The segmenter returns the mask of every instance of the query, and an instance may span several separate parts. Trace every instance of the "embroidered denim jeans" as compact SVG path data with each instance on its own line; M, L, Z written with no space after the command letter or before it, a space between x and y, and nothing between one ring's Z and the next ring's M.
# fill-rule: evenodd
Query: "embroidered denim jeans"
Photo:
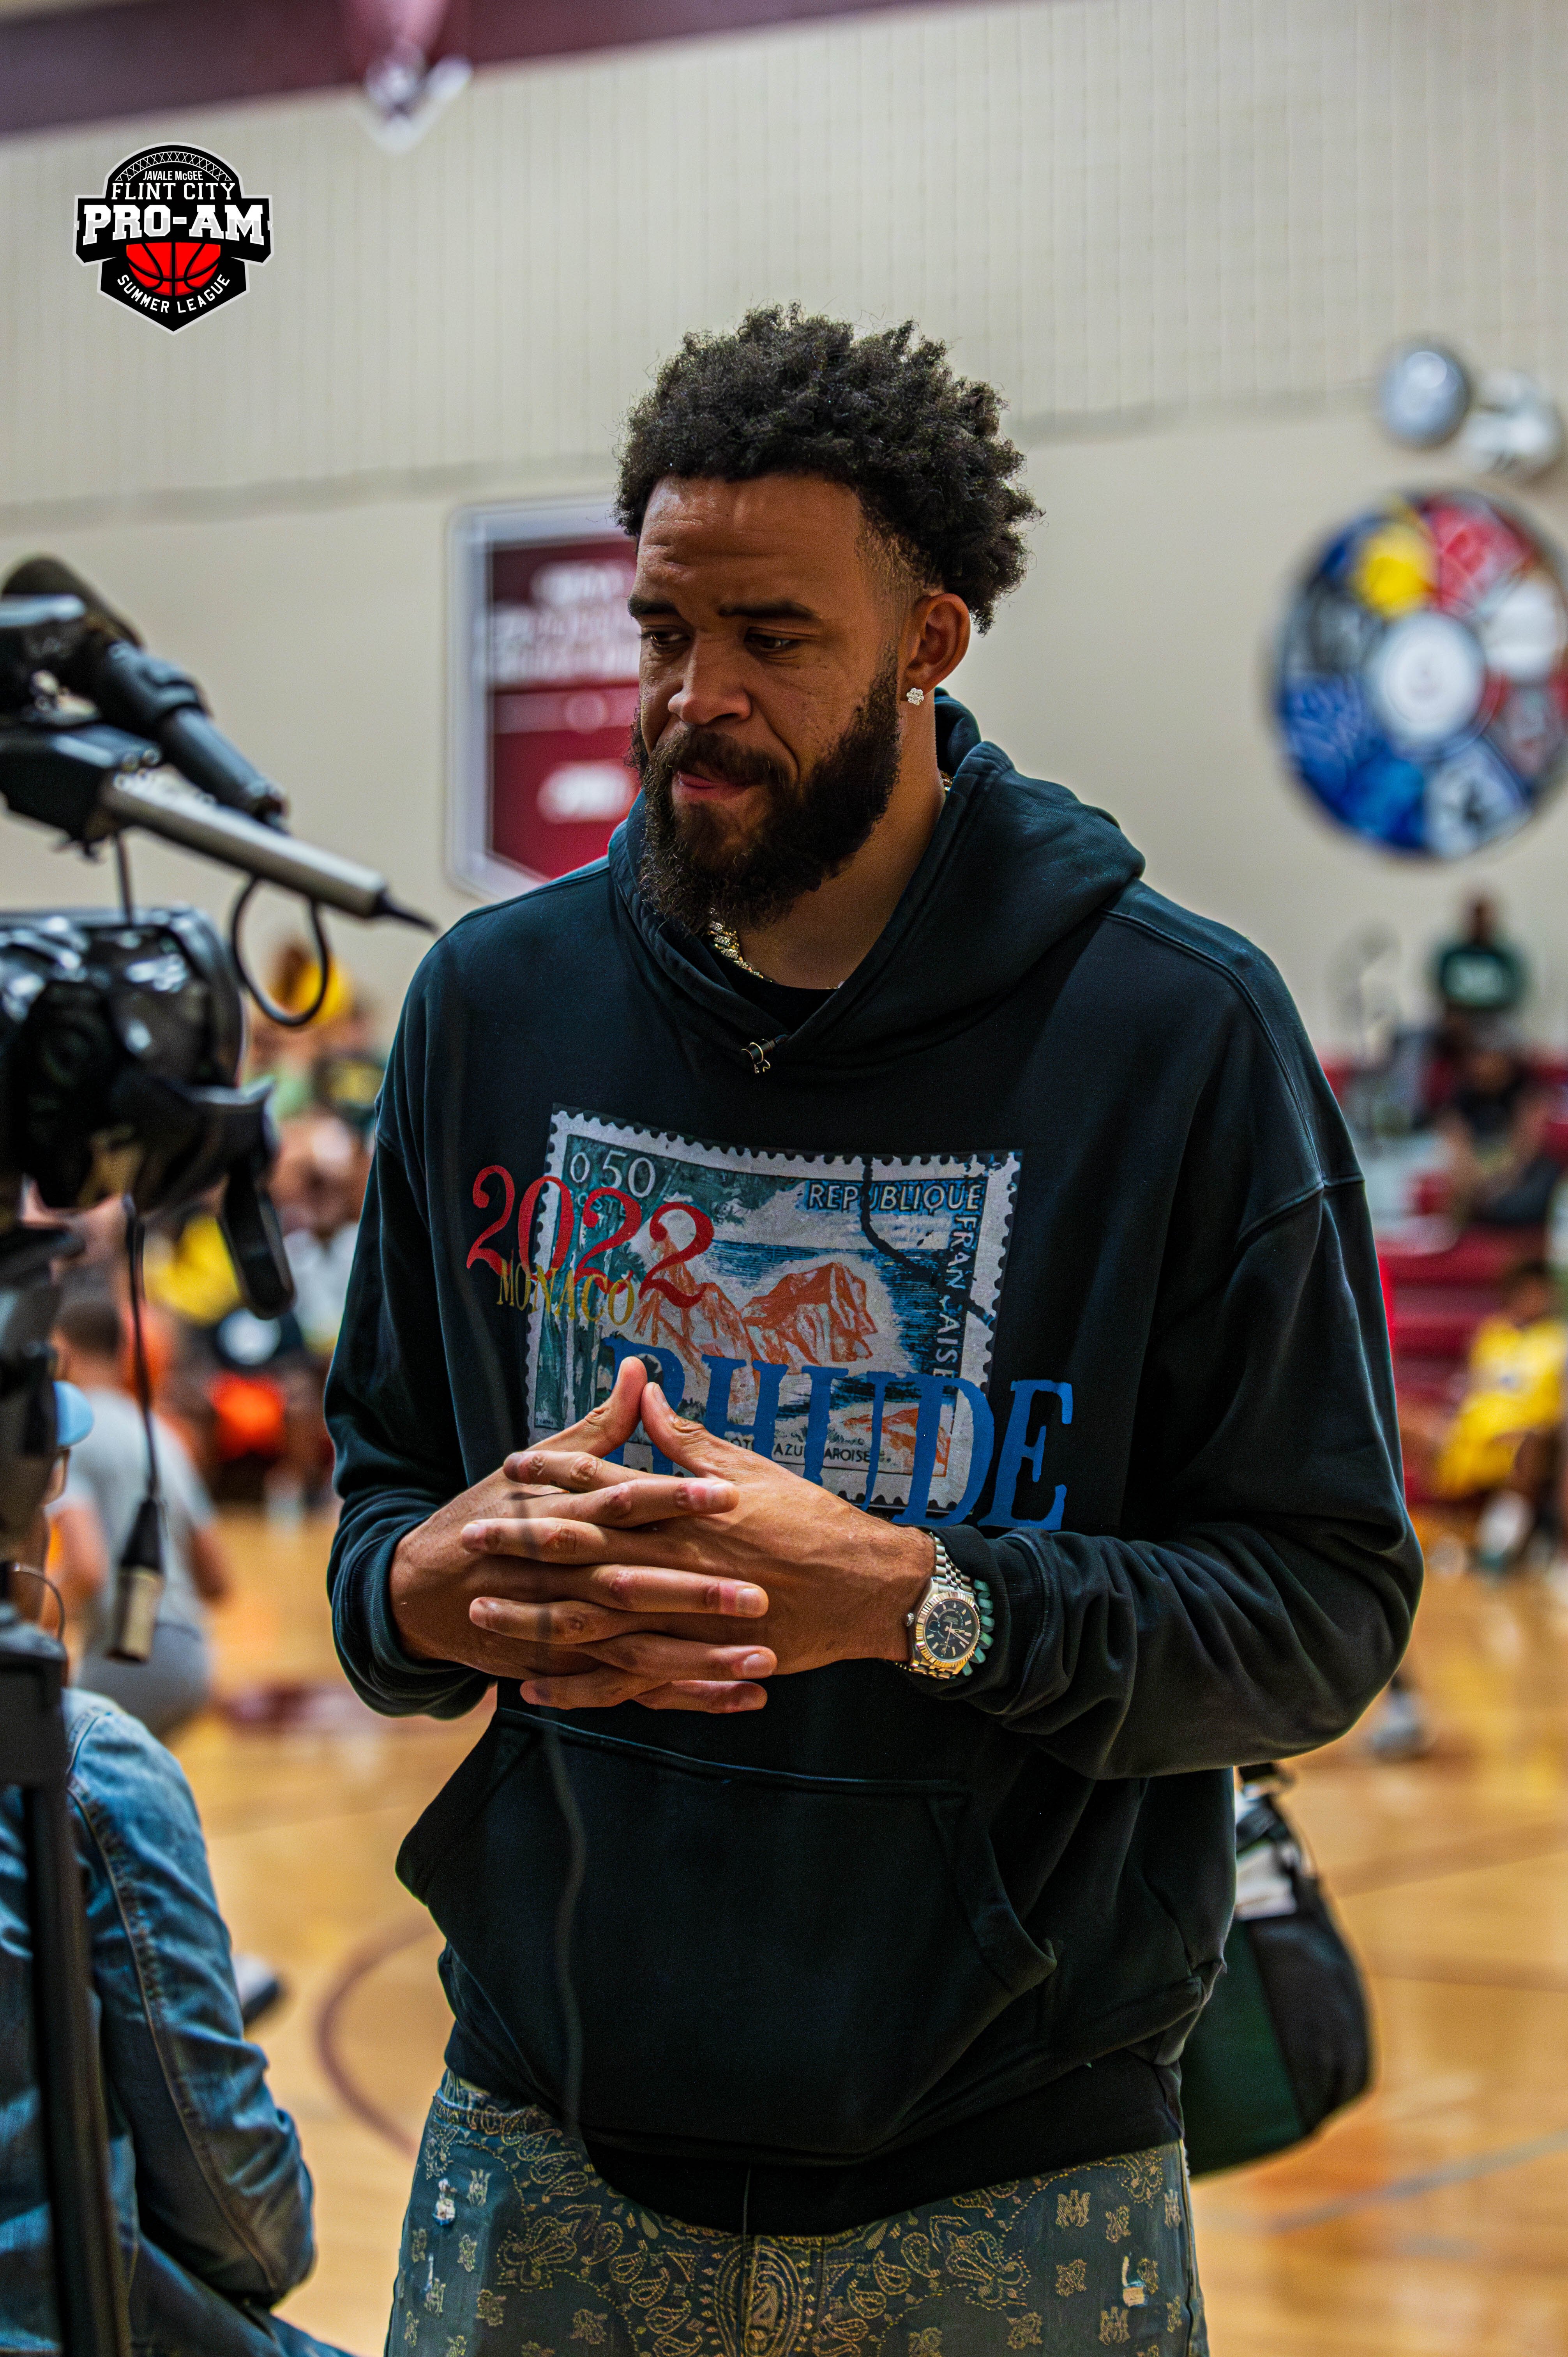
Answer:
M1115 2346L1158 2357L1208 2357L1184 2158L1179 2144L956 2196L826 2237L730 2234L653 2215L618 2196L594 2170L585 2150L539 2109L509 2110L448 2072L429 2113L403 2233L386 2357L993 2357L1017 2350L1064 2357Z

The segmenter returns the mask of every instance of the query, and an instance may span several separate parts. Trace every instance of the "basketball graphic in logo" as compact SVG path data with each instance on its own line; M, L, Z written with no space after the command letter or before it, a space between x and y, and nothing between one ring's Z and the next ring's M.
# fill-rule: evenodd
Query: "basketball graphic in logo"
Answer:
M1519 831L1544 803L1568 766L1568 602L1555 555L1525 519L1477 492L1455 489L1391 500L1337 533L1300 582L1282 632L1274 687L1274 712L1294 771L1319 806L1339 824L1382 848L1425 857L1457 859Z
M186 296L208 285L222 259L222 246L213 242L165 241L155 242L143 241L126 246L124 262L139 285L150 292L164 296Z
M209 152L183 145L140 150L109 173L102 197L78 198L76 251L79 260L100 265L101 292L173 332L246 292L246 264L270 259L270 199L244 197L235 170Z

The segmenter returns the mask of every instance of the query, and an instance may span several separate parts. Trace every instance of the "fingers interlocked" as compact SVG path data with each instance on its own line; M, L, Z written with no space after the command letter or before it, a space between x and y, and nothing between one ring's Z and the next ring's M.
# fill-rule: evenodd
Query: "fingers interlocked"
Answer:
M668 1565L671 1552L691 1553L690 1529L700 1518L731 1510L737 1501L734 1484L718 1480L629 1474L585 1453L538 1448L508 1458L506 1476L532 1491L510 1512L466 1525L461 1542L471 1554L513 1559L494 1568L497 1592L475 1598L468 1615L475 1625L499 1636L559 1647L594 1648L600 1660L646 1681L657 1675L707 1681L768 1674L775 1663L767 1650L706 1644L693 1620L760 1619L769 1608L766 1591L751 1583ZM643 1534L618 1546L636 1548L635 1561L604 1562L604 1531L612 1528ZM662 1633L673 1622L684 1631L680 1641Z
M689 1641L728 1635L693 1623L762 1619L769 1607L766 1591L748 1583L654 1568L633 1570L622 1566L597 1566L564 1575L558 1569L508 1568L497 1582L507 1592L476 1597L468 1615L475 1625L498 1635L532 1642L579 1648L628 1639L632 1631L682 1630Z
M590 1416L563 1437L577 1446L532 1448L509 1455L501 1470L517 1490L499 1509L464 1526L460 1543L470 1555L491 1558L482 1574L488 1592L471 1598L470 1622L489 1635L557 1655L560 1668L535 1667L522 1685L528 1702L562 1709L600 1708L634 1699L649 1707L727 1711L760 1707L778 1656L763 1643L736 1643L725 1624L762 1619L770 1608L767 1590L750 1581L724 1576L718 1548L703 1542L703 1521L736 1509L740 1494L735 1481L706 1471L704 1458L736 1463L743 1480L751 1469L739 1452L711 1442L702 1428L676 1425L664 1410L682 1472L660 1477L611 1465L594 1452Z

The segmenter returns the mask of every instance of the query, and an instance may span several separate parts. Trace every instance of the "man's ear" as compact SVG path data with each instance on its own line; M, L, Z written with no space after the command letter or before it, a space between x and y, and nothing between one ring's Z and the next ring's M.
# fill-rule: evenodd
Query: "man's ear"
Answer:
M969 648L972 633L971 613L964 601L952 591L939 591L919 597L909 610L904 642L911 649L900 671L898 694L902 696L912 687L929 695L958 668Z

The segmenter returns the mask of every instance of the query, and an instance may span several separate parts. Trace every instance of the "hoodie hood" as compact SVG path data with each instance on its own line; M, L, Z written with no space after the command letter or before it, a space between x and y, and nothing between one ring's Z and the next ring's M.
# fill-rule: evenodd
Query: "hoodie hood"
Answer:
M1144 871L1144 859L1108 813L1087 805L1063 786L1023 776L999 747L982 739L972 714L940 690L936 708L939 758L953 782L933 835L885 931L860 966L804 1025L767 1043L771 1061L827 1072L922 1050L972 1020L977 1011L1011 992L1026 972L1112 903ZM720 981L685 928L661 915L639 888L646 813L640 796L608 847L609 869L620 904L661 970L689 1003L691 1023L730 1053L742 1055L768 1018L751 999Z

